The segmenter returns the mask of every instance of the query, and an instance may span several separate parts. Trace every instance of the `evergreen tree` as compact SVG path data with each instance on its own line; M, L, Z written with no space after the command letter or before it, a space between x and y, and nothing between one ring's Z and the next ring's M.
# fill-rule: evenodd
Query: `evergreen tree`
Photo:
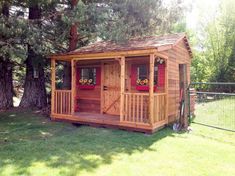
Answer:
M33 107L42 108L47 106L47 99L45 86L44 69L43 57L39 54L34 51L30 43L27 45L28 55L26 61L26 74L24 86L24 93L22 99L20 103L20 107ZM29 17L28 15L29 20L35 20L37 26L40 30L40 25L41 25L40 21L41 17L41 9L38 3L29 3Z
M24 94L20 106L23 107L36 107L40 108L46 106L45 76L44 72L49 73L49 60L44 59L47 55L54 53L70 51L85 45L91 41L95 41L99 38L106 40L113 40L121 43L131 37L156 34L161 34L172 31L173 24L178 20L181 15L181 8L180 4L170 7L164 6L162 0L113 0L62 0L64 1L53 0L49 1L43 0L30 1L26 0L18 1L13 0L7 1L12 12L9 16L7 20L1 16L0 35L1 35L0 44L0 52L1 60L4 60L4 66L6 66L6 57L10 63L18 68L26 67L26 73L24 87ZM64 79L65 85L63 86L69 88L70 84L70 77ZM65 72L65 76L70 74L70 63ZM10 99L12 99L12 96L6 96ZM6 95L6 91L2 95ZM1 85L7 85L6 83Z
M10 57L9 53L6 52L0 55L0 109L7 109L13 107L13 91L12 72L12 64L10 61ZM1 10L1 17L6 23L1 27L4 28L6 30L10 30L10 27L9 29L7 23L9 16L9 5L7 2L3 2ZM10 35L4 35L1 33L0 35L1 41L5 40L5 41L10 39ZM7 43L3 43L3 45L7 45Z

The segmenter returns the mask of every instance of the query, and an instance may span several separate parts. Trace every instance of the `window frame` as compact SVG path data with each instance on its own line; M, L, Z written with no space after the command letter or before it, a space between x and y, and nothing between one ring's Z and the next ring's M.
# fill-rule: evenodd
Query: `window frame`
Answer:
M79 70L80 74L79 72L80 77L79 80L84 79L82 80L87 79L87 80L91 79L93 80L91 84L89 85L96 85L97 83L97 68L95 67L80 67ZM86 69L88 70L86 74L87 74L89 75L84 75L84 71L82 70L85 70ZM92 79L90 76L89 70L92 70ZM84 85L82 84L80 83L80 85ZM87 85L89 84L84 84Z
M138 79L142 80L147 79L149 80L149 65L148 63L145 63L141 64L137 64L136 67L136 82ZM158 81L158 73L159 75L158 70L158 65L159 64L155 63L154 68L154 85L157 85ZM139 69L140 66L145 66L146 70L146 78L141 79L140 78ZM147 85L139 85L136 83L137 86L149 86L149 82Z

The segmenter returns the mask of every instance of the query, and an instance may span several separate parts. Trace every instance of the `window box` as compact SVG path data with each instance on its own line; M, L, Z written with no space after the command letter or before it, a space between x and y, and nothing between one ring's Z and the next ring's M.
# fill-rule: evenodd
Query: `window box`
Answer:
M143 91L149 91L149 86L147 85L137 85L136 88L136 90ZM154 91L158 90L157 89L157 85L154 85Z
M80 85L78 86L80 90L91 90L95 89L95 85Z

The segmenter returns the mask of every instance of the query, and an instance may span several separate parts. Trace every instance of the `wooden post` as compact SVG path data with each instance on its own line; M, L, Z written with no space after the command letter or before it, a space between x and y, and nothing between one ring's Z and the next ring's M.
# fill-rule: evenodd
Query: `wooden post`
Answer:
M187 91L188 86L188 82L187 69L187 64L185 64L183 65L184 73L184 79L183 77L184 81L184 96L183 94L185 102L184 111L184 128L187 129L189 124L188 117L188 109L187 107L189 103L187 102L189 101L188 94L188 89Z
M182 128L186 129L188 126L188 121L187 112L188 114L186 106L188 104L187 87L187 65L185 64L180 64L179 66L179 70L180 86L180 90L182 89L183 91L182 100L180 101L184 102L180 105L183 106L183 109L181 108L183 112L180 111L180 121Z
M75 66L76 67L74 59L72 59L71 62L71 113L72 115L75 111L75 103L76 87L76 81L75 83L76 79L76 70Z
M169 92L168 87L168 60L164 58L165 60L165 88L166 98L165 96L166 100L165 113L166 123L168 124L169 123L168 110L168 90Z
M155 58L154 54L150 54L150 63L149 67L150 65L149 78L149 114L150 124L153 125L154 107L154 66Z
M101 89L101 93L100 108L100 113L103 114L104 108L104 62L101 62L101 80L100 85Z
M54 102L55 96L54 98L55 94L55 75L56 77L55 72L56 67L55 64L55 60L53 57L51 60L51 114L54 114L55 112L55 108L54 110L55 106L54 108L55 104Z
M125 85L125 58L126 57L122 56L120 62L121 70L120 79L121 83L120 90L121 88L120 93L120 120L122 123L124 116L124 101Z

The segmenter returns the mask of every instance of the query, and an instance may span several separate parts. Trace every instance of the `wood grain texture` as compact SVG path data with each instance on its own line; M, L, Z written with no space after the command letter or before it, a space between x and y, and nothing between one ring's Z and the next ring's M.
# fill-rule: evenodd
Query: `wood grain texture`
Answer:
M122 123L124 116L124 100L125 96L124 98L125 88L125 70L126 72L125 65L125 57L121 57L120 63L121 71L120 82L121 80L120 90L121 88L120 93L120 120Z
M105 89L103 93L104 97L104 109L105 113L115 115L120 115L120 85L120 67L119 63L114 61L114 62L105 63L104 66L104 86L106 90ZM112 106L110 109L109 106L112 105ZM111 103L116 102L113 104Z
M94 123L99 124L110 125L119 127L132 128L153 130L163 126L168 123L176 121L178 117L179 109L179 64L186 64L187 68L187 79L190 83L190 71L191 57L187 47L188 47L183 40L179 40L173 47L163 51L150 49L135 51L109 52L93 54L85 54L77 56L71 61L72 69L72 85L73 83L75 78L73 66L75 61L82 67L93 64L101 67L101 84L96 86L94 90L80 90L75 87L75 93L73 87L71 91L62 91L53 89L55 77L54 73L55 69L53 66L54 59L52 59L52 114L55 119L66 119L75 122L92 124ZM136 87L131 85L131 68L133 64L148 64L150 72L149 77L149 81L150 87L149 91L140 91L136 90ZM156 92L153 91L153 81L155 56L162 57L165 61L166 68L165 71L165 87L164 87ZM80 113L92 112L96 114L85 117L77 114L73 114L73 103L75 96L78 105ZM102 116L103 120L97 119L102 115L116 115L118 116L117 120L107 119L110 116Z
M54 98L53 96L54 102L54 109L53 114L69 115L72 114L72 100L71 102L72 98L72 91L70 90L55 90L54 93Z
M149 117L151 126L153 124L154 112L154 96L153 98L154 90L154 68L155 56L154 54L150 54L150 58L149 71Z
M56 68L54 67L56 67L55 63L55 59L51 59L51 113L54 113L55 111L55 102L54 104L55 100L54 102L55 98L55 72Z
M74 59L72 59L71 62L71 95L72 99L71 97L72 102L71 105L71 113L74 113L75 112L76 98L75 100L76 94L76 67Z

